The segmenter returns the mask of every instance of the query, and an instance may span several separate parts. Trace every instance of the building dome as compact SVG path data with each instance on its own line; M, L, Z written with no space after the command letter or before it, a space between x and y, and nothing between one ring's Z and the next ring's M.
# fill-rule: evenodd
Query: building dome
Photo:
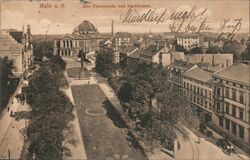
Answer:
M86 34L93 34L98 33L98 31L93 24L88 21L84 20L86 21L84 21L75 28L73 34L81 34L79 35Z

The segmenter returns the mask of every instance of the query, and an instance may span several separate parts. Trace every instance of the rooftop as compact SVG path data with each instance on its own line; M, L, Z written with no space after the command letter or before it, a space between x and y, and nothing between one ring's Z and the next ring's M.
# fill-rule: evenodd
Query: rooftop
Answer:
M98 33L98 31L93 24L86 20L85 20L75 28L73 34L89 34Z
M184 77L185 76L201 81L204 82L208 82L212 80L212 73L204 70L198 67L196 68L195 68L184 73Z
M119 38L131 38L131 33L127 32L117 32L115 36Z
M250 85L250 65L249 65L242 63L237 63L239 64L235 64L227 68L222 70L215 73L214 76L222 78L239 82L244 83Z
M157 48L157 45L151 45L140 53L142 54L140 55L150 56L151 57L163 48L165 47L163 46L158 46Z
M127 56L134 59L138 59L140 56L140 50L136 50L136 51L129 55Z
M120 52L125 53L129 53L136 49L138 47L132 46L121 46L123 47L119 47Z

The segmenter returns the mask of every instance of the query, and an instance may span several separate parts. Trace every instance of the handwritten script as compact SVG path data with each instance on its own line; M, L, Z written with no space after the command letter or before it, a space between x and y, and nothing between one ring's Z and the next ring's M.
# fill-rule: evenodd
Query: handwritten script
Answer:
M231 40L235 37L235 33L240 31L242 24L242 18L234 19L235 20L227 19L223 19L221 20L219 29L212 28L209 24L207 14L209 9L205 8L197 8L197 6L193 6L189 11L171 11L167 9L161 10L163 11L158 11L151 8L148 8L150 9L139 12L139 10L135 8L130 8L126 11L120 14L120 18L121 22L126 23L139 23L148 22L157 24L164 23L168 23L168 27L170 31L175 33L178 32L194 33L198 33L202 31L212 31L212 30L218 33L219 35L217 39L218 40L225 39L230 41Z

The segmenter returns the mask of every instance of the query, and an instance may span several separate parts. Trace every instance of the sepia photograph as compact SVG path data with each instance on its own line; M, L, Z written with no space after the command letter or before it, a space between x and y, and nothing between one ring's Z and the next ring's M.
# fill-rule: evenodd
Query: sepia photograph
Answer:
M250 0L244 0L0 0L0 160L250 160L250 22Z

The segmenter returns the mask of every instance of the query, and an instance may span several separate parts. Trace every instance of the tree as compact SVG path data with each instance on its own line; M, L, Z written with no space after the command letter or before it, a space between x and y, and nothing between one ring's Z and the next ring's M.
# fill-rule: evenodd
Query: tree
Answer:
M247 46L245 50L241 53L241 59L244 60L250 60L250 39L249 37L246 43L248 44L246 44Z
M221 48L217 46L209 46L206 52L207 53L214 54L218 53L222 53L223 52L222 48Z
M125 82L121 87L118 92L118 97L121 101L121 102L125 103L130 101L132 98L132 86L127 82Z
M31 122L27 129L27 135L31 143L29 147L29 152L31 155L35 153L37 159L62 159L62 153L63 149L62 142L64 138L63 135L63 131L68 128L69 121L73 120L74 116L72 113L73 105L69 99L65 94L60 88L65 85L61 80L65 78L63 74L65 67L65 62L58 56L51 55L48 59L48 61L42 61L39 63L39 67L34 73L30 79L28 85L22 88L22 93L16 97L23 103L26 97L27 102L31 108L32 117Z
M109 53L98 53L96 59L96 69L102 76L106 77L110 77L112 74L114 70L114 66L115 66L113 63L114 56L113 53L107 52Z
M53 41L51 40L44 39L40 39L33 42L33 47L34 59L37 60L41 61L43 56L47 56L49 57L53 56L52 49L53 51Z
M234 60L238 61L236 60L240 59L240 56L242 55L240 55L243 50L242 45L236 42L225 42L223 46L223 48L222 48L224 53L232 53L234 56Z
M196 48L192 48L189 52L191 54L199 54L203 53L202 47L194 47Z
M174 90L171 84L167 80L167 76L169 75L169 71L164 69L161 65L153 64L140 63L132 68L125 69L122 75L121 80L125 81L121 87L118 93L118 97L122 102L125 111L127 111L129 118L140 124L135 128L141 131L141 138L143 138L149 147L163 146L172 149L173 142L176 137L176 132L174 131L178 129L178 123L187 124L191 126L197 126L198 122L197 118L193 116L191 107L188 102L184 97ZM153 106L152 99L156 99L156 106Z
M186 53L188 51L182 46L177 44L175 50L179 52L183 52Z

